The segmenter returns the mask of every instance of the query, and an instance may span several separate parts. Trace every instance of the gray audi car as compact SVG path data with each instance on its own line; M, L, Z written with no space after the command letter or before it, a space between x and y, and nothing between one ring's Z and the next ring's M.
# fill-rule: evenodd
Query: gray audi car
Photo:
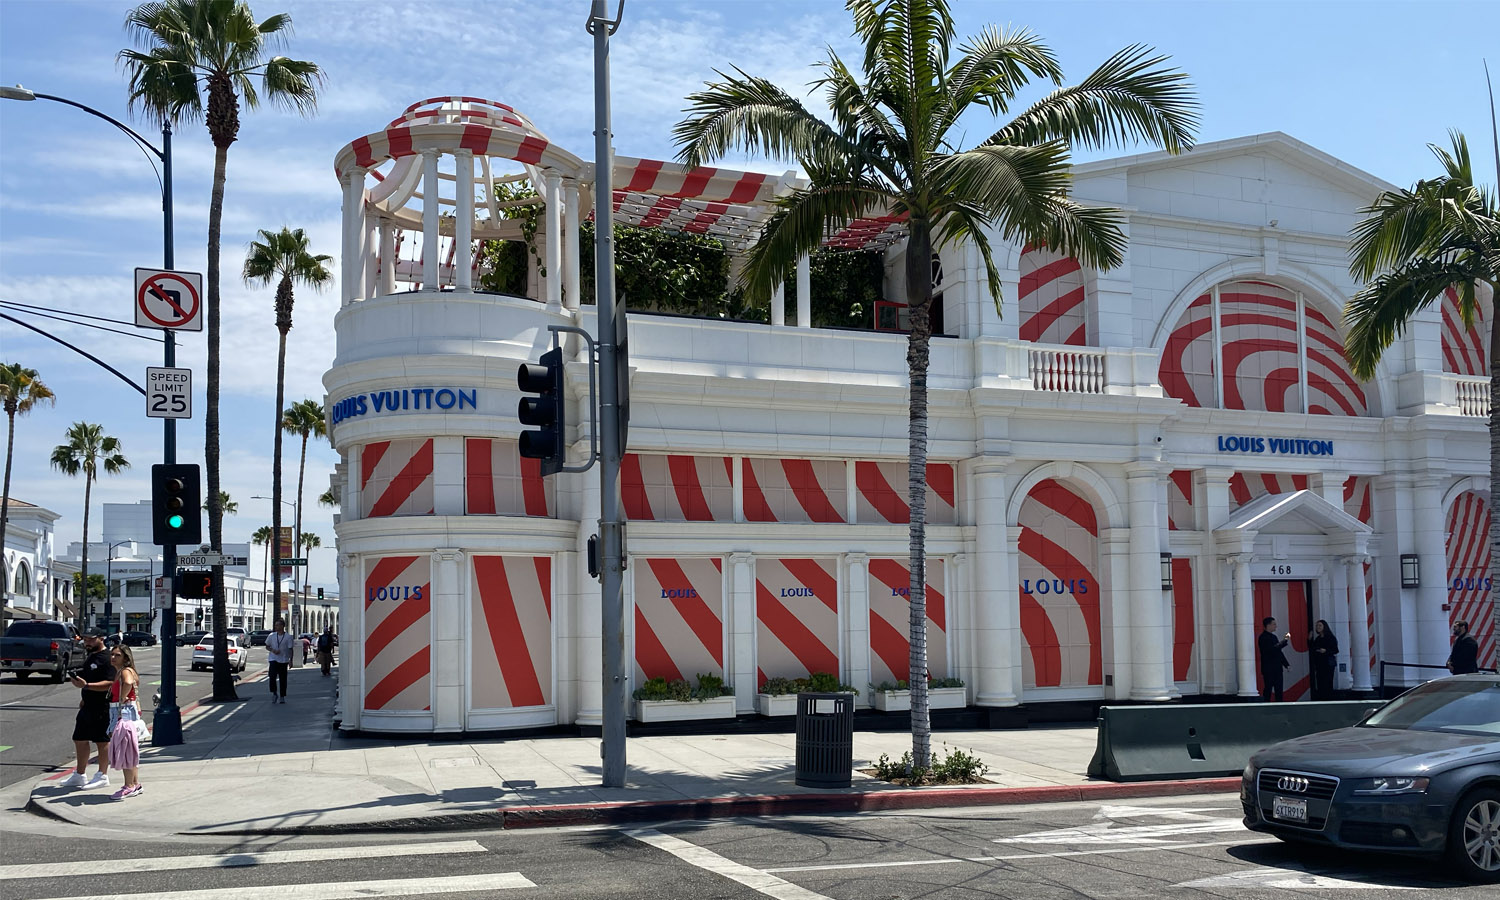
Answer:
M1325 843L1352 849L1444 857L1457 875L1474 881L1500 882L1500 676L1481 674L1447 677L1421 685L1380 707L1354 726L1285 741L1255 753L1243 773L1241 796L1245 827L1287 840Z

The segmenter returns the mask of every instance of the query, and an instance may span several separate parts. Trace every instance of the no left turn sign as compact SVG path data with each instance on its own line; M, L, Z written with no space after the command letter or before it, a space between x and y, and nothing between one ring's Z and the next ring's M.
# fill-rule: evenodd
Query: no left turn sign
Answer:
M196 331L202 331L202 278L200 273L137 268L135 272L135 323L138 327Z

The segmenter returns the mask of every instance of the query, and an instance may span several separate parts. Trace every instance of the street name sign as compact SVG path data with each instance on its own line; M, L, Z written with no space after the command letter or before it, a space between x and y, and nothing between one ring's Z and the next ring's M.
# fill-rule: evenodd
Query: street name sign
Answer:
M134 296L135 324L139 327L194 331L203 331L202 275L197 273L136 267Z
M307 558L277 558L273 560L273 565L280 567L291 566L307 566Z
M197 553L177 556L177 563L181 568L241 565L246 563L237 561L246 558L229 556L218 553Z
M166 367L148 367L146 371L146 390L147 417L159 418L190 419L192 415L192 371L188 368Z

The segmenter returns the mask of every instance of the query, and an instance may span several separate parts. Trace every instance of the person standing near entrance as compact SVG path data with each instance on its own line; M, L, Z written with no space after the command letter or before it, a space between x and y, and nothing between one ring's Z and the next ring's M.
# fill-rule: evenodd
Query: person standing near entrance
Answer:
M1284 670L1290 667L1290 663L1286 658L1282 649L1289 643L1290 633L1281 638L1276 634L1277 620L1269 615L1263 619L1263 630L1258 637L1258 646L1262 679L1262 700L1281 702L1283 698L1283 682Z
M317 643L317 659L321 667L322 676L327 676L331 675L331 667L333 660L334 649L337 645L337 639L332 630L331 625L327 625L323 634L319 636Z
M286 697L288 669L291 662L294 643L301 642L287 631L285 619L277 618L274 623L275 631L267 636L266 645L269 657L269 682L273 703L284 703Z
M1309 649L1311 664L1312 700L1332 700L1334 679L1337 664L1336 660L1339 648L1337 638L1333 635L1327 621L1319 619L1315 624L1314 629L1309 636Z
M71 682L82 694L73 734L76 756L75 771L62 783L66 787L78 787L89 789L108 786L110 703L107 693L114 683L116 673L105 646L106 633L97 627L86 631L83 639L88 656L80 674L74 675ZM85 777L91 742L97 753L98 772L91 778Z
M1446 666L1454 675L1478 673L1478 644L1469 632L1469 624L1465 621L1461 620L1454 623L1451 634L1455 637Z

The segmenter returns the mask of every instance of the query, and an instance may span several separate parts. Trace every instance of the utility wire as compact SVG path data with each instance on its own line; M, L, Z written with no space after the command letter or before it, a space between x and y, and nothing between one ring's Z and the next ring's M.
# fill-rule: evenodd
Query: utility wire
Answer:
M0 301L0 307L9 308L14 311L29 315L34 315L84 327L93 328L121 335L150 341L158 343L164 343L163 339L147 335L74 320L62 316L37 311L33 308L17 308L26 306L8 301ZM102 317L86 316L88 318L99 319ZM118 321L110 319L100 319L104 321Z

